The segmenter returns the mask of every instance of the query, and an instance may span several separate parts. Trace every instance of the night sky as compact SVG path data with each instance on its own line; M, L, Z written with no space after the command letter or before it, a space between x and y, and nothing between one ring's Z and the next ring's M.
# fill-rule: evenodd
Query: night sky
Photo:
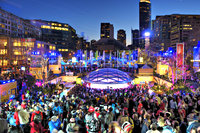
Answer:
M100 37L100 22L111 22L114 26L115 38L117 38L117 30L122 29L126 29L127 39L127 44L131 44L131 29L139 29L139 0L0 0L0 6L4 9L16 15L26 19L39 19L56 21L60 22L67 23L72 26L76 30L79 35L84 31L85 38L88 38L88 40L94 39L98 40ZM183 14L200 14L200 10L199 6L200 4L200 0L151 0L152 6L152 20L158 15Z

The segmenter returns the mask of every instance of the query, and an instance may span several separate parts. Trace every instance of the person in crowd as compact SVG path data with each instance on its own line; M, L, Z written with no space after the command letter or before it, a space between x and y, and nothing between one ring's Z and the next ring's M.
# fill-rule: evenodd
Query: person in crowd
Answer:
M85 117L86 125L87 133L100 133L100 126L99 117L98 119L96 112L95 114L95 110L94 107L90 106L88 110L88 115L87 113Z
M158 124L155 123L151 124L150 129L151 130L149 130L145 133L160 133L157 129L157 125Z
M78 133L79 129L78 125L75 123L75 120L76 119L72 118L71 117L70 122L67 126L66 131L68 133Z
M105 121L104 124L105 122L104 128L105 126L105 130L107 130L110 123L113 121L114 115L112 111L113 110L112 107L110 107L108 113L106 113L104 121Z
M119 123L115 121L114 121L110 123L109 126L108 133L124 133L120 126L119 127Z
M43 118L43 114L40 110L40 107L39 106L35 106L35 110L32 114L31 119L32 122L34 119L38 119L39 122L42 122Z
M198 91L191 93L180 92L180 94L173 94L169 95L165 94L154 94L156 93L149 94L148 89L151 87L147 85L136 85L129 88L119 89L94 89L86 87L83 85L77 85L69 90L66 96L60 96L60 91L55 91L56 85L47 84L41 89L36 86L28 87L27 89L18 91L16 96L13 98L1 103L0 107L1 113L0 117L5 119L11 127L9 131L13 132L17 131L21 133L20 129L25 132L46 132L48 128L51 133L56 132L75 132L86 133L84 132L93 133L103 133L107 132L112 133L127 133L164 132L175 133L173 132L184 133L197 132L200 128L199 126L200 116L199 110L200 106L200 96ZM23 93L25 96L21 97ZM69 129L71 131L65 131ZM71 129L68 125L70 125Z
M30 116L29 112L28 112L25 110L20 106L18 107L19 109L18 115L19 119L20 127L22 128L23 132L25 132L30 131L29 126L29 120Z
M50 133L58 132L60 130L61 126L61 122L58 118L58 116L52 116L51 119L48 124L49 125Z
M18 112L21 110L21 107L19 106L15 109L14 118L16 121L16 126L19 126L20 124Z
M34 119L30 124L30 129L31 127L30 133L44 133L45 131L40 121L37 120L39 119Z

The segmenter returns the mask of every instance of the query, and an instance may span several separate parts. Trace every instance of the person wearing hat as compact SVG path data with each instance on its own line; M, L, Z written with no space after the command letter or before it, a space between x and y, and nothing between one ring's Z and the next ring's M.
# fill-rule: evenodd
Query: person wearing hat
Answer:
M130 123L131 122L125 121L127 122L124 122L122 126L121 125L121 129L125 132L123 133L131 133L132 132L132 128L133 128Z
M95 112L95 111L94 107L90 106L88 110L88 115L87 113L85 117L86 125L87 133L100 133L100 122Z
M48 124L49 125L50 133L53 133L56 129L56 131L60 131L59 130L61 126L61 122L58 118L57 116L52 116L51 119Z
M66 130L67 133L74 133L78 132L78 128L79 129L77 124L75 122L75 118L71 118L70 121L71 122L67 125Z

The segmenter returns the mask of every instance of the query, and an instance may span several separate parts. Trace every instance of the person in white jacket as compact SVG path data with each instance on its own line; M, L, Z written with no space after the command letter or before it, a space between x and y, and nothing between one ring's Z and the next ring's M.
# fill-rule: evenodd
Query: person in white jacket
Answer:
M67 133L78 133L78 126L75 122L75 118L71 118L70 121L71 122L67 125L66 130Z
M21 106L18 107L19 111L18 114L21 128L22 128L23 131L24 129L24 128L29 122L30 115L27 111L22 108L21 107Z

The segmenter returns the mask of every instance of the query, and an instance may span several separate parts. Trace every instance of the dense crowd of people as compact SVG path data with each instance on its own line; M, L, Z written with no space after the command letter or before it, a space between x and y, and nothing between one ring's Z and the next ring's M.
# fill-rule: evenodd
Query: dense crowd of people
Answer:
M200 133L200 97L199 93L191 94L165 95L149 94L149 86L141 86L137 85L127 89L106 89L104 90L87 88L83 86L77 85L69 91L67 95L61 95L59 91L46 94L42 91L34 91L34 88L28 88L17 97L11 97L9 101L0 104L0 116L2 119L6 119L9 129L5 132L14 133L56 133L130 133Z

